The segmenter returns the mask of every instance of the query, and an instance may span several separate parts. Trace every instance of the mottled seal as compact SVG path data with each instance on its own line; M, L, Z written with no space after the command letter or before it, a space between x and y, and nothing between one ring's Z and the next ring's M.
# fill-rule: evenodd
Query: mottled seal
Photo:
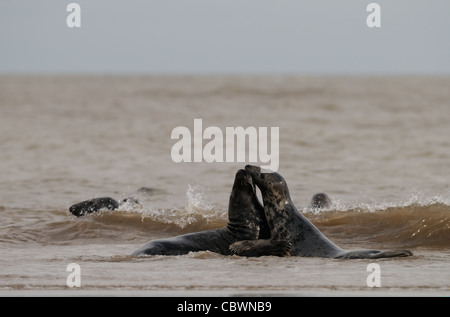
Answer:
M264 208L258 201L252 178L246 171L241 169L237 171L229 200L228 211L228 221L227 226L218 229L214 229L186 234L165 239L152 240L134 252L133 251L132 256L150 255L177 255L186 254L190 252L205 251L210 251L225 255L230 255L234 253L229 248L232 243L240 240L269 239L270 233L265 216ZM290 247L289 243L283 242L275 242L262 246L258 250L258 255L278 255L280 256L288 254ZM245 251L243 249L240 255L247 256L253 256L253 250Z
M77 203L69 207L69 212L78 217L81 217L88 214L95 213L105 210L113 210L117 209L122 206L131 207L137 208L138 207L142 208L142 206L137 198L133 197L127 197L122 200L118 201L110 197L99 197Z
M309 205L310 208L315 209L329 208L331 205L331 200L326 193L316 193L312 198Z
M119 208L119 202L113 198L107 197L102 197L98 198L95 198L78 203L70 206L69 211L74 215L78 217L84 216L84 215L97 212L101 210L113 210Z
M343 250L326 237L325 235L297 210L290 197L288 188L285 179L279 174L275 172L269 173L262 173L259 167L247 165L245 169L252 177L257 187L261 190L266 218L272 234L271 239L277 241L286 241L293 244L289 254L293 256L312 257L343 258L349 259L366 258L371 259L393 257L401 257L413 255L409 250L389 250L385 251L375 250ZM268 242L265 240L255 240L251 241L240 241L233 244L230 248L238 255L242 252L250 252L251 249L255 255L259 252L259 248L266 249Z

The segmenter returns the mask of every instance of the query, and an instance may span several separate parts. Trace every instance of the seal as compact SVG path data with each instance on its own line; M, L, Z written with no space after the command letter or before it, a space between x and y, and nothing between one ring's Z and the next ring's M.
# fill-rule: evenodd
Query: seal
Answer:
M270 238L270 231L265 216L264 208L260 203L256 195L256 189L253 183L252 178L245 170L241 169L237 171L229 200L228 211L228 222L226 226L222 228L214 229L186 234L165 239L159 239L150 241L134 252L133 251L132 256L154 255L180 255L190 253L188 252L210 251L224 255L230 255L234 254L230 249L230 245L237 241L243 240L248 241L254 240L260 238L266 240ZM280 242L274 241L265 245L261 245L256 252L257 256L262 255L272 255L283 256L288 254L291 246L288 242L282 241ZM254 250L250 249L249 251L243 250L239 255L246 256L253 256Z
M78 217L84 216L84 215L97 212L101 210L113 210L119 208L119 202L112 198L108 197L98 197L100 198L95 198L78 203L69 207L69 212Z
M78 203L69 207L69 212L78 217L81 217L88 214L95 213L105 210L115 210L121 207L134 208L142 208L142 205L137 198L130 196L118 201L110 197L103 197L95 198Z
M327 194L323 193L318 193L314 195L311 200L309 206L312 209L318 209L329 208L331 205L331 200Z
M403 257L413 255L409 250L388 250L384 251L376 250L343 250L326 237L322 232L297 210L290 197L288 187L284 178L279 174L275 172L269 173L261 173L260 167L247 165L245 169L252 177L257 187L261 190L266 218L271 231L271 240L288 242L293 244L289 254L293 256L310 257L320 257L344 259L371 259L395 257ZM268 242L264 240L254 240L252 241L239 241L230 246L231 250L237 254L253 250L253 254L258 254L260 248L264 251L267 247Z

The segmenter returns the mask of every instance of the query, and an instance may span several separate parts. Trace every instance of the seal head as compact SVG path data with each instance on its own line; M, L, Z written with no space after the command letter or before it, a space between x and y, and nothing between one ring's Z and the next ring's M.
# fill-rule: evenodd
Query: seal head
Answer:
M113 210L119 208L119 202L112 198L108 197L99 197L101 198L96 198L84 201L73 205L69 207L69 212L78 217L84 216L84 215L98 212L102 210Z
M331 200L327 194L323 193L318 193L314 195L311 200L309 206L312 209L318 209L329 208L331 205Z

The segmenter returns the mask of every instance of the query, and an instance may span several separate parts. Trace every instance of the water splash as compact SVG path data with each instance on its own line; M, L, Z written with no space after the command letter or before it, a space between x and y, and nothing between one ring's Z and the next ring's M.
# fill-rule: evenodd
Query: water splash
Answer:
M188 201L186 206L186 210L191 213L195 213L197 211L201 211L210 210L214 208L214 205L204 199L204 193L205 189L202 186L198 185L193 185L189 184L188 187L186 194Z
M322 213L333 212L339 212L354 211L372 213L383 211L394 208L411 207L424 207L439 204L447 206L450 206L450 197L438 196L426 196L425 194L418 192L412 192L407 200L392 202L378 202L374 200L367 202L350 203L334 197L330 196L332 202L330 206L326 208L317 208L305 207L300 210L304 213L318 215Z
M213 203L204 198L205 194L205 190L202 186L189 184L186 193L186 206L179 208L173 207L175 208L156 209L132 204L127 207L130 207L121 211L132 212L140 214L142 222L149 220L166 224L173 224L182 229L191 226L197 227L198 226L203 227L209 224L221 223L226 217L226 211L221 212L216 209Z

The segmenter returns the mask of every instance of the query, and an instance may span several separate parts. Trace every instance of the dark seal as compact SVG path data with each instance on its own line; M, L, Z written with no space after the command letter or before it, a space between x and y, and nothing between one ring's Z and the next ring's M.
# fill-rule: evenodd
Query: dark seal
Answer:
M320 209L329 208L331 205L331 200L327 194L323 193L318 193L313 196L309 205L310 208L315 209Z
M110 197L99 197L77 203L69 207L69 212L78 217L84 216L88 214L97 213L103 211L111 210L115 210L122 206L141 207L142 209L142 206L137 198L133 197L127 197L119 201L116 200Z
M119 208L119 202L112 198L108 197L102 197L98 198L95 198L78 203L71 206L70 205L69 212L78 217L84 216L84 215L98 212L102 210L113 210Z
M389 250L385 251L375 250L357 250L347 251L342 249L328 239L325 235L297 210L290 197L288 187L284 178L279 173L262 173L259 167L247 165L245 169L252 177L254 182L261 191L263 199L265 213L268 224L271 230L272 241L285 241L293 244L289 254L293 256L312 257L343 258L350 259L370 259L396 257L403 257L413 255L409 250ZM266 249L268 244L267 240L258 240L254 241L242 241L234 243L230 248L239 255L242 252L249 252L253 249L253 254L258 254L259 248Z
M251 176L245 171L241 169L236 173L234 182L229 200L228 211L228 221L227 226L221 228L186 234L165 239L152 240L134 252L133 251L132 256L152 255L180 255L190 253L188 252L210 251L224 255L230 255L234 254L230 249L230 245L237 241L244 240L266 239L270 238L270 233L265 216L264 207L259 203ZM282 256L288 254L290 247L289 243L283 241L281 242L274 242L268 245L262 246L258 249L257 255L273 255ZM245 251L244 249L239 255L246 256L253 256L253 250Z

